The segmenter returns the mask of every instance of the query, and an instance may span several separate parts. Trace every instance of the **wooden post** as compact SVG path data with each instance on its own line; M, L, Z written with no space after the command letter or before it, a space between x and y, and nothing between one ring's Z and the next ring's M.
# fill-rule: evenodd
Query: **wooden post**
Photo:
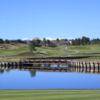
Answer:
M15 62L15 66L17 69L17 62Z
M82 73L84 70L84 64L82 60Z
M87 72L87 62L85 62L85 72Z
M89 72L91 72L91 63L89 61Z
M97 64L98 74L100 71L100 63L98 61Z
M8 68L10 68L10 65L8 61Z
M81 72L81 63L79 61L79 72Z
M76 62L77 66L76 70L78 73L78 62Z
M95 73L95 63L93 61L93 73Z

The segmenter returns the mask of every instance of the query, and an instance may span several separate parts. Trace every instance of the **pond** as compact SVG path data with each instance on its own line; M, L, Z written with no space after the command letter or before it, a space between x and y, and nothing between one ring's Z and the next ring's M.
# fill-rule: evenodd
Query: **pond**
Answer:
M51 72L45 71L41 70L43 71L40 71L36 70L38 71L31 69L32 70L26 69L13 69L9 68L11 69L4 69L0 70L0 89L96 89L100 88L100 74L94 73L89 73L73 72ZM52 67L57 67L56 65L52 65ZM63 65L62 65L63 68L65 66ZM61 67L61 65L59 66Z

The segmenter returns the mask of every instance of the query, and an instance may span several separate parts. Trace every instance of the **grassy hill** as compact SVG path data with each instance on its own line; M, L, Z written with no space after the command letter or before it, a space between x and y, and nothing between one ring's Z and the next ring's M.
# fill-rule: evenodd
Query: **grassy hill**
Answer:
M89 45L73 46L67 46L51 47L36 47L36 50L32 52L30 52L29 46L26 44L1 44L0 47L0 55L10 55L25 56L65 56L76 55L74 56L81 55L89 55L93 56L97 57L95 56L100 56L100 47L99 43L98 45Z
M28 49L28 45L24 44L20 44L18 43L16 44L0 44L0 55L16 55L20 53L26 52L30 49Z
M35 48L38 50L34 51L32 52L37 56L82 56L86 55L87 56L88 55L93 57L90 58L96 59L100 59L100 45L86 45L82 46L62 46L51 48L53 47L45 47Z

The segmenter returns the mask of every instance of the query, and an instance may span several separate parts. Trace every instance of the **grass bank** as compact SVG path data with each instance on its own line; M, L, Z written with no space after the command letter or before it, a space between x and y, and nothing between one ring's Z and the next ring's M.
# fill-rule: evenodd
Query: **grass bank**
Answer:
M0 100L100 100L100 90L0 90Z
M99 44L97 45L87 45L73 46L65 46L51 47L36 47L36 51L33 51L33 54L36 55L43 55L46 56L44 55L52 56L52 55L56 56L54 55L58 56L56 55L60 56L73 55L88 54L95 54L100 53L100 46ZM7 44L3 45L2 43L2 47L6 47L2 49L0 49L0 55L13 55L24 54L30 51L29 48L30 47L26 44Z
M12 55L17 55L24 52L28 52L29 50L28 45L24 44L19 43L21 44L18 43L16 44L0 44L0 46L3 48L0 48L0 53L1 57L3 55L9 55L7 56Z
M7 56L12 55L16 55L17 57L21 56L22 57L32 56L36 57L45 56L69 56L73 55L77 56L82 55L88 55L92 56L91 59L100 59L100 47L99 43L98 45L89 45L73 46L66 46L50 47L36 47L36 51L33 51L33 53L30 53L29 46L26 44L12 44L14 45L10 44L5 44L7 45L2 45L6 48L0 49L0 53L1 57L3 55L9 55Z

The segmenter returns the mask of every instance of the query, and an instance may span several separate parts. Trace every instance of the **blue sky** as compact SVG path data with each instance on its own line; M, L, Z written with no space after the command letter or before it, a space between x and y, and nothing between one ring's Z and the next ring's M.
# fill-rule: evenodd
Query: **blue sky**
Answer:
M41 38L45 37L58 38L56 37L63 38L74 38L84 36L82 35L87 36L92 38L96 38L99 37L100 39L100 0L0 0L0 38L9 39L13 39L22 38L20 39L27 38L32 38L37 37Z

